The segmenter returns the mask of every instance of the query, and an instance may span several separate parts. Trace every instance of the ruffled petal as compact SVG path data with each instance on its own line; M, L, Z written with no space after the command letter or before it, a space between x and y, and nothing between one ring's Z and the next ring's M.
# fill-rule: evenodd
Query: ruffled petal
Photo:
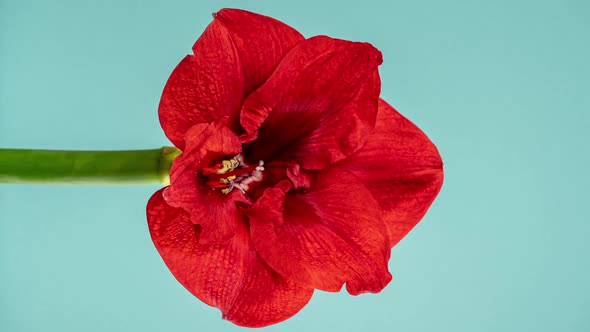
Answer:
M258 130L258 139L250 144L248 150L252 160L279 160L287 162L295 162L307 169L321 169L351 154L359 149L373 129L376 117L380 84L377 68L382 62L382 54L368 43L358 43L318 36L306 40L300 43L287 54L267 82L246 99L240 115L241 124L248 134Z
M236 51L241 61L246 81L246 93L248 94L260 87L268 78L288 51L305 39L300 33L291 27L273 18L266 16L242 10L232 9L222 9L213 16L228 30L235 47Z
M443 163L436 147L421 130L384 101L380 100L376 126L375 130L361 150L339 163L339 167L345 168L354 173L369 190L378 202L384 214L384 220L387 227L389 239L392 246L399 242L422 218L440 191L443 181Z
M170 173L171 184L164 192L164 196L168 204L174 207L181 208L189 214L193 224L199 224L203 232L200 238L201 243L214 243L226 240L234 234L236 229L236 215L237 211L236 202L247 202L245 196L238 189L226 195L219 191L213 191L206 183L206 179L200 176L199 172L204 167L210 166L225 156L233 156L242 151L239 139L231 130L218 123L198 124L189 129L185 136L187 144L184 152L174 160Z
M169 206L162 197L162 189L153 195L148 203L147 209L148 225L153 242L164 261L177 280L194 295L207 304L221 309L224 318L238 325L250 327L261 327L277 323L294 315L309 301L313 293L313 289L304 287L282 277L262 261L254 249L245 222L240 222L235 235L228 243L213 245L199 245L200 227L192 223L184 210Z
M214 20L208 27L193 46L194 55L190 55L184 58L173 71L166 84L159 104L159 117L161 125L166 135L175 146L182 150L184 146L183 138L189 128L196 124L213 122L225 116L235 119L238 115L245 93L245 77L229 33L218 20Z
M287 192L291 186L288 181L283 181L273 188L267 189L248 212L253 243L260 256L274 269L287 278L318 289L332 292L339 291L345 282L349 293L354 295L366 292L379 292L390 282L391 276L387 269L390 252L390 247L385 234L385 228L380 218L380 213L378 205L367 189L362 186L351 173L334 168L330 168L317 174L311 182L311 187L305 192Z
M223 9L214 15L214 19L193 46L194 55L189 55L182 60L171 75L164 89L159 108L160 122L168 138L180 149L184 148L183 138L187 130L195 124L213 122L224 116L229 116L228 126L236 132L240 131L238 115L244 98L262 84L270 75L287 52L304 38L298 32L285 24L269 17L241 10Z

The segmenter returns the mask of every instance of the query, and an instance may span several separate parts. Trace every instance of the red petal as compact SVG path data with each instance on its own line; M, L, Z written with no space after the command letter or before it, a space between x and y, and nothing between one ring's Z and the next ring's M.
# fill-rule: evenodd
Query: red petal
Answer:
M185 136L186 146L184 153L175 159L170 173L171 185L164 191L164 196L168 204L174 207L181 208L189 214L193 223L201 226L202 230L201 243L216 243L227 239L235 233L236 225L237 201L247 201L243 194L238 190L226 195L218 191L214 191L206 184L206 180L198 175L201 168L213 165L215 161L228 155L232 156L238 154L241 150L239 138L229 129L221 125L215 124L199 124L192 127Z
M247 98L242 109L240 121L244 129L249 133L259 130L257 139L250 148L252 160L263 160L278 159L282 161L296 161L305 169L319 169L345 157L360 148L374 127L377 109L380 82L377 67L382 61L381 53L369 44L345 41L319 36L301 42L287 54L266 83Z
M197 41L193 48L195 55L189 55L182 60L172 73L165 87L160 101L159 112L160 122L165 133L172 143L180 149L184 148L183 138L187 130L195 124L212 122L224 116L236 117L245 94L244 87L245 78L229 34L219 21L214 20Z
M354 173L371 192L378 202L384 214L384 220L388 230L389 240L392 246L399 242L422 218L440 190L443 180L442 160L435 146L421 130L381 99L375 130L361 150L338 164Z
M290 186L287 181L280 182L275 188L267 189L264 194L249 211L251 233L255 248L262 258L274 269L287 278L318 289L328 291L339 291L346 281L349 293L354 295L365 292L380 292L392 278L386 267L390 253L390 247L385 234L385 228L380 219L379 208L373 197L351 173L334 168L330 168L317 175L308 191L304 193L292 192L284 193Z
M235 46L243 67L246 80L246 90L248 94L255 90L267 80L287 52L304 39L300 33L291 27L273 18L266 16L242 10L230 9L222 9L214 16L228 31Z
M164 89L159 108L160 122L168 138L180 149L184 148L183 137L187 130L195 124L213 122L224 116L230 116L229 126L236 132L239 126L238 115L243 99L267 79L286 53L304 38L299 33L290 27L272 18L240 10L224 9L217 13L213 21L193 46L194 55L189 55L182 60L171 75Z
M311 298L314 289L303 287L282 277L266 265L255 252L244 221L240 222L235 236L227 244L209 245L198 245L200 234L199 227L193 225L184 211L170 206L164 201L161 190L153 195L148 204L147 209L148 224L153 242L164 261L177 280L193 294L207 304L218 308L222 311L224 318L236 324L249 327L262 327L283 321L298 312Z

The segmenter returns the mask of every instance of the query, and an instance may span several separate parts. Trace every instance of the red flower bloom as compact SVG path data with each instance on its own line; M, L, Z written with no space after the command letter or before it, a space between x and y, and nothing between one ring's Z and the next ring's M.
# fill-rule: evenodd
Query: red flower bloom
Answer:
M171 185L154 193L147 206L148 224L155 246L178 281L202 301L221 310L225 318L239 325L257 327L276 323L291 317L307 303L315 289L336 292L345 284L350 294L381 291L392 278L387 267L391 248L421 219L439 191L443 180L442 162L436 148L419 129L379 98L380 82L377 68L382 62L381 53L369 44L345 41L322 36L306 39L292 28L274 19L245 11L224 9L214 15L214 19L193 47L194 54L184 58L171 75L164 90L159 109L160 121L167 136L184 153L175 160L170 174Z

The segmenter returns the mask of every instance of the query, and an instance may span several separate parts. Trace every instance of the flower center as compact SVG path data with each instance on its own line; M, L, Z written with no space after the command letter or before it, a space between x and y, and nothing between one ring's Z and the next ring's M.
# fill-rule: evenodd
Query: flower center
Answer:
M217 189L221 189L221 192L228 195L232 190L236 188L240 190L245 194L251 184L262 180L264 168L264 163L262 160L255 166L250 166L245 163L241 154L238 155L229 160L225 160L209 168L202 168L202 175L206 178L208 186L214 190Z

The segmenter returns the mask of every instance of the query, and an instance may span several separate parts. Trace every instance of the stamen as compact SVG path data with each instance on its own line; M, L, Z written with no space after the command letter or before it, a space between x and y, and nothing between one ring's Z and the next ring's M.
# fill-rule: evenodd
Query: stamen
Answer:
M240 166L240 162L242 158L239 153L237 156L229 160L224 160L220 163L217 164L212 167L202 169L202 175L207 176L213 174L224 174L233 170Z
M238 161L234 158L235 159L227 160L223 160L222 163L222 168L217 170L216 173L219 174L224 174L228 172L228 171L232 171L238 167L240 165Z
M233 181L230 183L230 187L222 189L221 192L224 194L229 194L233 189L235 185Z
M245 194L251 184L262 180L264 168L264 162L260 160L257 166L248 166L243 160L242 155L238 155L230 160L225 160L211 168L204 168L202 171L202 175L207 177L207 183L213 190L220 188L222 193L229 194L234 188L238 188Z
M236 178L236 176L234 175L232 176L230 176L226 178L222 178L221 177L220 182L225 184L232 183Z

